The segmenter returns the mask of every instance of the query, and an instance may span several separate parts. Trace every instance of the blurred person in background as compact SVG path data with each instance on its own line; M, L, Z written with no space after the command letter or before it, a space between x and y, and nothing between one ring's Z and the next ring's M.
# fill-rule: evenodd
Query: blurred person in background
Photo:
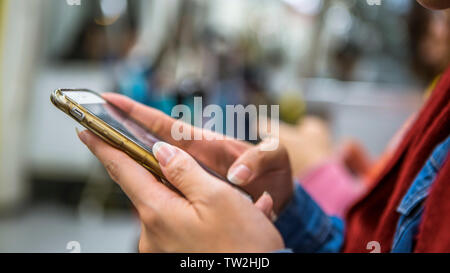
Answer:
M347 210L357 199L361 197L383 169L415 117L413 114L405 123L390 141L382 155L376 160L371 158L363 145L358 140L350 139L336 145L332 144L329 129L324 121L315 117L306 117L300 120L295 127L283 124L280 127L280 142L287 147L294 175L302 186L328 215L344 216ZM424 8L419 5L412 5L412 10L408 16L409 44L412 55L411 63L412 69L421 81L428 86L424 95L424 103L436 85L442 73L450 61L450 11L435 12ZM359 56L359 49L351 43L347 42L337 48L334 58L339 69L336 70L337 77L342 80L350 80L354 65Z
M435 84L438 76L446 67L450 60L450 11L444 11L438 13L423 9L418 6L414 5L409 20L409 35L411 39L410 47L413 54L412 64L414 70L419 77L426 82Z
M247 252L260 252L279 251L285 248L300 252L366 252L370 250L388 252L450 252L450 209L448 179L450 175L450 163L448 159L450 124L450 68L446 69L435 85L429 99L415 119L407 126L396 147L370 187L369 192L348 211L345 221L341 218L328 216L299 185L293 186L291 168L287 151L282 145L272 152L262 152L261 148L266 142L255 146L229 138L222 141L185 141L177 142L171 139L171 128L175 120L154 109L146 107L120 95L106 94L105 98L116 104L169 142L155 144L154 151L163 172L170 182L184 194L184 199L161 184L148 172L122 152L108 145L88 131L81 132L79 137L105 166L112 178L119 184L135 205L142 221L142 231L139 246L141 252L175 252L179 251L222 252L232 251ZM244 187L257 201L253 204L234 189L205 172L190 155L195 157L236 184ZM439 9L450 8L448 1L440 0L419 0L427 8ZM202 135L215 134L202 130ZM444 67L440 64L434 63L435 67ZM202 129L189 127L193 131ZM426 49L429 42L423 42Z

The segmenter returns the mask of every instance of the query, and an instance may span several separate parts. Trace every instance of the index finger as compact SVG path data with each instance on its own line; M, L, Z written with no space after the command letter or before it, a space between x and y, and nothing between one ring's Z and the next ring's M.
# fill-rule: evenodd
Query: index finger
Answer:
M127 114L139 122L152 132L160 140L183 149L202 162L208 167L225 176L229 167L241 153L251 146L245 143L214 132L195 127L189 124L184 123L185 130L190 130L192 136L198 133L202 135L201 140L187 139L175 140L172 136L172 128L175 122L181 122L156 109L146 106L120 94L110 93L101 94L105 99L118 107ZM222 156L215 156L219 154Z
M118 107L124 112L131 117L139 122L146 127L153 133L158 137L162 138L162 140L169 142L170 140L174 141L171 135L171 129L176 120L168 116L162 112L154 108L148 107L129 98L125 96L119 94L111 93L105 93L101 96L113 104ZM184 146L182 142L181 145Z
M120 185L123 190L138 209L142 207L158 209L164 208L168 200L179 200L184 201L184 199L155 179L155 177L147 170L136 162L123 152L113 147L102 140L91 132L87 130L79 133L79 137L82 141L100 161L104 166L113 180Z

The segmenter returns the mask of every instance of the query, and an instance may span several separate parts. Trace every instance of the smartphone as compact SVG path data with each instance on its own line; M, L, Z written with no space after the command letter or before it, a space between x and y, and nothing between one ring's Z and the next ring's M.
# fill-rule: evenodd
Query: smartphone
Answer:
M113 104L109 102L93 91L85 89L58 89L52 93L50 99L53 104L58 108L74 119L83 126L98 136L111 145L121 150L127 154L133 159L152 173L165 185L179 193L167 180L164 176L154 155L152 149L154 144L160 140L144 126ZM199 162L199 163L207 172L237 188L249 198L251 197L245 191L225 179Z

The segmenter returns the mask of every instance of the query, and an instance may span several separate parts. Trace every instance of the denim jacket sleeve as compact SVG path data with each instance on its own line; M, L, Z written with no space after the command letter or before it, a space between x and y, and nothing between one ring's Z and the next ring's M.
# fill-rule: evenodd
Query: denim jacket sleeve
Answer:
M336 217L328 216L305 191L301 186L297 186L294 192L293 198L283 211L280 214L275 224L282 236L287 247L294 252L339 252L342 246L344 239L344 221Z

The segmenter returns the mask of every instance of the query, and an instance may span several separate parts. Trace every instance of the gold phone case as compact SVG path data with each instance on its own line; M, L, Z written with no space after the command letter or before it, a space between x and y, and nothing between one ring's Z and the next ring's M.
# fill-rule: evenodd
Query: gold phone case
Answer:
M63 92L80 91L93 93L99 96L96 92L85 89L57 89L51 95L51 102L58 108L74 119L79 123L111 145L125 152L126 153L137 162L158 177L166 185L173 189L172 185L168 183L160 169L158 162L154 156L146 150L100 119L91 113L82 106L72 100L64 95Z
M50 99L53 104L86 128L98 136L111 145L124 152L141 165L152 173L165 185L182 196L184 196L182 193L167 181L160 168L157 160L152 154L136 143L91 113L82 106L64 95L63 92L80 91L89 92L101 97L101 96L92 90L84 89L59 89L52 92ZM212 175L226 182L231 186L237 189L243 194L251 200L253 200L251 196L243 189L223 178L214 172L201 165L207 171Z

